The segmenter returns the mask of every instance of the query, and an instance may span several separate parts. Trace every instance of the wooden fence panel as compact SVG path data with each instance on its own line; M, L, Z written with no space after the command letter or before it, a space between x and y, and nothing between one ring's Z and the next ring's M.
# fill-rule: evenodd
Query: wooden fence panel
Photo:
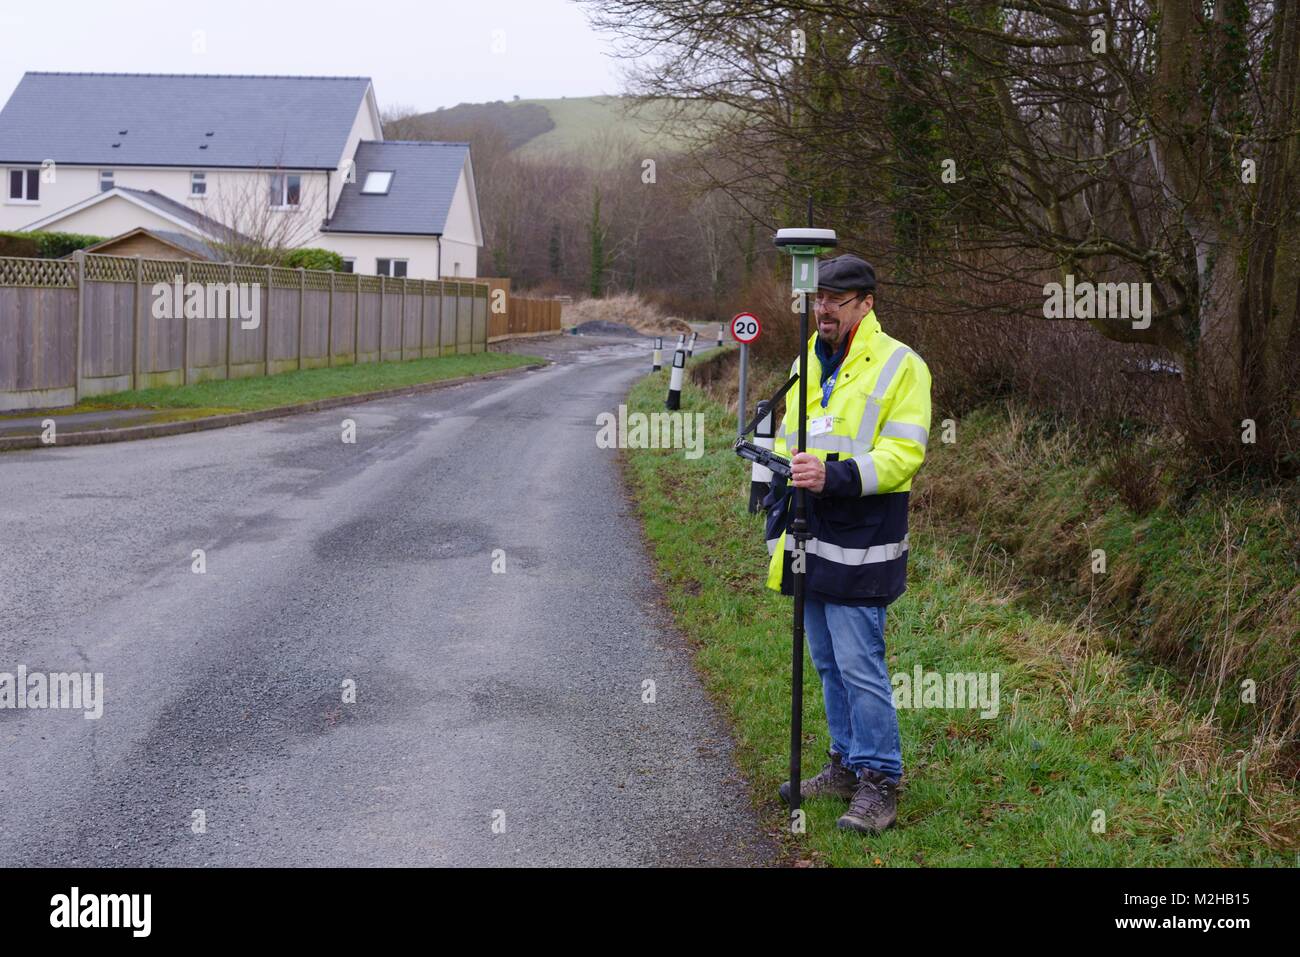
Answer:
M87 377L111 377L131 374L131 343L133 336L133 312L135 292L133 284L110 282L86 281L86 304L82 346L83 354L83 375Z
M488 278L488 296L487 342L496 342L516 336L540 335L560 332L562 327L562 302L558 299L537 299L510 294L510 281L506 279ZM504 311L497 311L494 304L499 301L504 306ZM501 293L499 300L495 298L499 289Z
M267 300L269 291L260 285L256 290L256 310L259 324L254 328L245 328L252 320L242 321L237 317L227 322L230 339L228 350L233 376L237 377L235 367L256 365L260 367L264 360L262 349L264 328L268 320Z
M380 285L378 279L371 281L371 277L361 277L359 342L357 352L357 361L377 361L380 349Z
M467 294L463 283L457 282L453 284L457 301L456 324L456 350L458 354L471 352L472 316L473 305L472 298Z
M327 357L328 339L328 326L330 306L330 294L328 289L321 289L306 288L304 294L303 349L301 354L304 367L324 366Z
M403 310L401 326L402 330L402 352L404 358L419 358L422 334L421 317L421 283L414 281L408 281L402 297Z
M313 366L484 351L488 341L522 330L558 329L558 311L550 303L510 302L508 280L398 280L275 267L78 254L73 260L35 260L0 256L0 410L71 404L78 395L225 377L259 375ZM202 316L185 317L186 283L197 283L203 290ZM255 304L256 325L238 309ZM165 294L172 310L154 315ZM494 312L494 300L508 308Z
M270 364L273 371L283 371L295 365L298 352L298 290L273 286L270 291L270 322L266 329Z
M456 350L456 332L457 300L453 292L453 284L445 281L442 283L441 308L441 322L440 355L453 354Z
M488 329L488 341L499 338L507 337L510 332L509 324L510 318L508 307L510 295L511 280L507 278L487 278L489 292L488 299L489 320Z
M440 354L441 334L441 327L440 323L442 300L440 286L433 283L423 284L424 314L424 329L422 339L422 356L436 357Z
M357 305L359 296L357 282L353 280L346 282L341 277L336 278L333 319L333 340L335 361L346 364L356 360L357 345L356 338L356 325Z
M470 347L472 352L480 352L486 350L488 315L488 297L481 295L473 295L471 299L472 303L472 327L470 339Z
M401 358L402 328L402 305L401 280L386 279L384 283L383 302L383 353L381 358L385 361L396 360Z
M0 287L0 392L41 391L73 387L74 381L74 356L76 345L76 290L61 288L28 288Z

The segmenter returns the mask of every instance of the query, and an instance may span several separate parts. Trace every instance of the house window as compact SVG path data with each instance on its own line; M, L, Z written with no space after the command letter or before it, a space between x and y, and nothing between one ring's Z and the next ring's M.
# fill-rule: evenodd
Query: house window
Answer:
M301 176L297 174L282 174L278 173L271 176L271 187L270 202L273 207L288 208L295 208L299 206L301 198Z
M407 260L381 258L377 260L377 274L394 278L403 278L407 276Z
M393 176L393 171L370 171L367 176L361 192L365 194L373 194L384 195L388 193Z
M111 170L100 170L100 192L106 192L112 190L114 186L114 172Z
M460 277L460 272L461 264L458 262L453 262L453 277Z
M8 197L10 201L35 203L39 201L40 169L13 169L9 171Z
M206 196L206 173L196 171L191 173L191 197L197 197Z
M355 258L344 257L342 263L341 271L345 273L355 273Z

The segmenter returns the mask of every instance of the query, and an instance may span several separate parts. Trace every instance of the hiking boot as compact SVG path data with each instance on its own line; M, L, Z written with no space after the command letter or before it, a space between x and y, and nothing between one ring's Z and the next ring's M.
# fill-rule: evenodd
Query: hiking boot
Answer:
M858 786L858 779L854 772L844 766L842 756L834 752L828 751L829 761L815 777L801 780L800 792L802 798L829 796L837 797L847 801L852 798ZM790 805L790 781L780 784L779 793L785 804Z
M837 827L844 829L851 829L870 834L877 834L894 825L897 814L897 795L898 783L883 773L863 768L848 811L837 820Z

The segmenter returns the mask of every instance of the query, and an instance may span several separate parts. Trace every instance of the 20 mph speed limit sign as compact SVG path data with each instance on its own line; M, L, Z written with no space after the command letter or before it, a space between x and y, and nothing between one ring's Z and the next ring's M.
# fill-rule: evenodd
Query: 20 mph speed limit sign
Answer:
M760 324L757 317L748 313L740 313L734 317L731 323L731 333L734 339L741 343L750 343L758 338L761 330Z

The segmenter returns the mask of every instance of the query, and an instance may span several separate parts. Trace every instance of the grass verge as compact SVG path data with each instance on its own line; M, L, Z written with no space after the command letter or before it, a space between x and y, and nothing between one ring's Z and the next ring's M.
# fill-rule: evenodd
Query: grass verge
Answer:
M204 415L261 410L339 396L355 395L471 375L478 375L544 361L534 356L497 352L484 352L395 362L369 363L285 372L276 375L209 381L182 386L126 391L87 398L74 407L58 410L59 414L115 409L186 410L176 418L194 418L194 412Z
M1300 772L1300 487L1229 481L1190 484L1179 476L1158 436L1096 436L1074 424L1053 421L1007 402L977 409L949 424L951 442L932 442L928 478L912 505L948 528L980 566L1015 578L1027 603L1049 607L1063 621L1082 617L1106 633L1111 649L1165 677L1197 712L1211 715L1255 761L1267 762L1292 779Z
M900 708L906 779L898 828L871 839L834 827L843 806L827 799L807 802L807 834L788 838L799 858L833 866L1279 866L1296 864L1300 811L1292 790L1225 742L1212 718L1198 717L1150 675L1140 674L1084 623L1069 624L1032 612L1012 580L992 581L972 570L959 543L922 515L914 516L908 592L888 609L887 637L890 672L985 672L999 675L999 712L989 720L968 709ZM785 814L775 794L788 760L790 601L762 587L767 560L760 518L746 514L748 468L730 450L735 414L696 388L683 391L683 411L705 415L706 452L700 459L686 459L681 450L629 449L626 472L666 597L679 629L693 641L704 682L732 723L740 766L755 788L755 802L766 821L781 826ZM804 774L815 773L828 746L819 683L805 656ZM667 371L644 378L629 394L629 411L659 412L667 387Z

